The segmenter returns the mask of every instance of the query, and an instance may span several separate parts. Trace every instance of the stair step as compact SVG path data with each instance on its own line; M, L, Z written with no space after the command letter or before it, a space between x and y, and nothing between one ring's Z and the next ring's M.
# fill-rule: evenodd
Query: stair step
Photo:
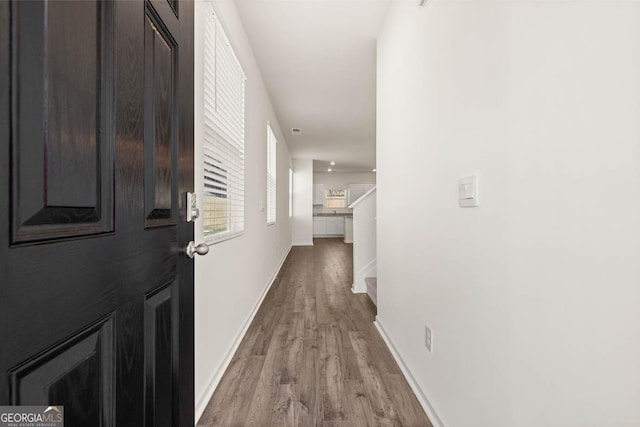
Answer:
M367 293L374 304L377 305L377 277L366 277L365 280L367 287Z

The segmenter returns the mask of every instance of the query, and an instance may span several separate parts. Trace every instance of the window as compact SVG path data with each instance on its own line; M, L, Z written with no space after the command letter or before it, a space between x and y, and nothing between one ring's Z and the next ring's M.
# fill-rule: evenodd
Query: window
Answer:
M289 217L293 217L293 172L291 168L289 168Z
M238 235L244 231L244 142L245 84L246 78L226 35L216 16L211 3L205 1L204 94L204 181L203 204L204 235L207 242L221 241Z
M327 190L325 194L326 202L326 208L346 208L346 200L345 196L347 191L343 189L337 190Z
M274 224L276 221L276 148L277 141L270 124L267 124L267 224Z

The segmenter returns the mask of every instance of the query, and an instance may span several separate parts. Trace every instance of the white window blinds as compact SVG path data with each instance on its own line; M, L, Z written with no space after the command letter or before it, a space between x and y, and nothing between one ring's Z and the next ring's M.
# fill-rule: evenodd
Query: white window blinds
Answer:
M276 221L276 148L277 141L270 124L267 124L267 224L274 224Z
M244 124L245 102L245 75L210 2L205 2L204 92L204 191L203 204L204 234L207 242L215 242L239 235L244 229Z

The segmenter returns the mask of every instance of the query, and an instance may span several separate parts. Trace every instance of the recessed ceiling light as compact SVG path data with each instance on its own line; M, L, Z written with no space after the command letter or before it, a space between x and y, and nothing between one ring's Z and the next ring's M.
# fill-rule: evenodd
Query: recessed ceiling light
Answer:
M373 171L371 172L375 172L378 170L375 168L371 170Z
M331 161L333 162L330 162L330 165L333 165L331 166L335 165L335 162Z
M326 170L329 172L332 172L332 169L330 168Z

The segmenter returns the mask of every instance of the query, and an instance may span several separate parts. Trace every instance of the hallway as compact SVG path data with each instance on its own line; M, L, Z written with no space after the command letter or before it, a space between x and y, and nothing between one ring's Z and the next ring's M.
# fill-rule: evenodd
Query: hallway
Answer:
M387 425L427 427L431 425L373 324L376 309L366 294L353 295L351 291L352 275L351 247L338 239L315 239L313 247L293 247L276 280L264 301L198 424L202 426L361 426Z

